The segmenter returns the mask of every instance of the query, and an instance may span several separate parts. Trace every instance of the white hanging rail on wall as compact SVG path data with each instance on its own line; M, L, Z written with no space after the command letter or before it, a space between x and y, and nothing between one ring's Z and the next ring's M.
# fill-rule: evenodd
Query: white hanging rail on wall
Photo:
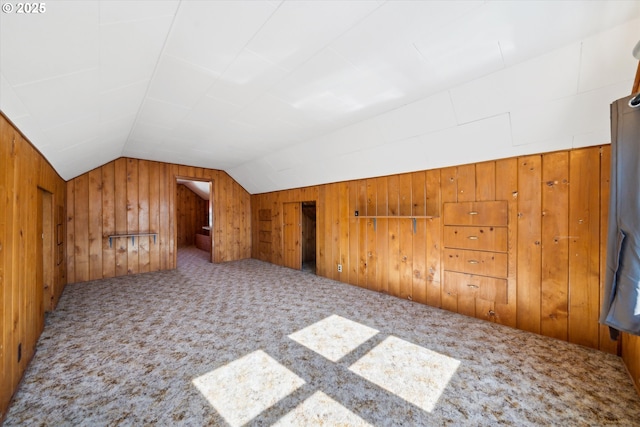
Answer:
M153 236L154 245L155 244L157 240L157 234L159 233L148 232L144 232L142 233L138 233L116 234L110 235L108 236L109 240L109 246L111 249L112 245L112 239L116 238L131 237L132 241L132 244L135 244L135 237L138 237Z

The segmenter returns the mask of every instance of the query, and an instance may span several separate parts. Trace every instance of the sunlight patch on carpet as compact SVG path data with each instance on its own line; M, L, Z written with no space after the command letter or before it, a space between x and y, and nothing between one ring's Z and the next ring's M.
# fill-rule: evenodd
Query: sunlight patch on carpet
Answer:
M279 427L290 426L372 426L370 424L321 391L317 391L303 402L273 425Z
M250 421L261 413L305 384L304 380L279 363L262 350L258 350L208 373L194 379L193 383L200 392L227 422L233 427L243 425Z
M337 315L332 315L288 336L289 338L319 354L331 361L336 362L346 355L377 334L379 331L356 322Z
M356 362L350 366L349 370L390 392L428 412L432 411L441 395L461 363L457 360L403 340L393 336L389 336Z

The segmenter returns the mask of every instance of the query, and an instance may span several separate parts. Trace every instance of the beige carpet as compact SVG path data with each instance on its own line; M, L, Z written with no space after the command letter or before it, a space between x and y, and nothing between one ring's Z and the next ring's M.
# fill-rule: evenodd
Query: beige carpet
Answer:
M110 425L390 425L515 425L640 425L640 401L619 357L417 304L254 260L214 265L206 262L206 254L195 248L181 251L178 270L68 285L56 311L49 315L34 359L13 401L5 425L85 425L89 426Z

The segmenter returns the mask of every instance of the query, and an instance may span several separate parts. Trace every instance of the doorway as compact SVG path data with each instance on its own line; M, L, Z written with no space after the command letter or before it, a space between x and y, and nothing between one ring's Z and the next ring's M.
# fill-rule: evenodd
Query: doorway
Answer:
M201 254L202 258L212 262L214 241L212 237L213 221L213 183L209 180L199 180L195 178L177 177L176 182L175 212L176 218L176 241L177 251L187 248L194 249Z
M316 274L316 201L302 203L302 270L311 273Z
M310 272L315 274L316 270L316 204L314 200L311 202L295 202L283 204L283 256L284 266L290 268Z

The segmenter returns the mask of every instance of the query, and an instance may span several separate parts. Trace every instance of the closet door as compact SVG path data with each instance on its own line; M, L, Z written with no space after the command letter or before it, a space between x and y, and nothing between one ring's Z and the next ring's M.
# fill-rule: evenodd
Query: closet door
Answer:
M302 268L301 235L301 203L297 202L293 203L283 203L283 226L284 266L290 268L299 270Z

